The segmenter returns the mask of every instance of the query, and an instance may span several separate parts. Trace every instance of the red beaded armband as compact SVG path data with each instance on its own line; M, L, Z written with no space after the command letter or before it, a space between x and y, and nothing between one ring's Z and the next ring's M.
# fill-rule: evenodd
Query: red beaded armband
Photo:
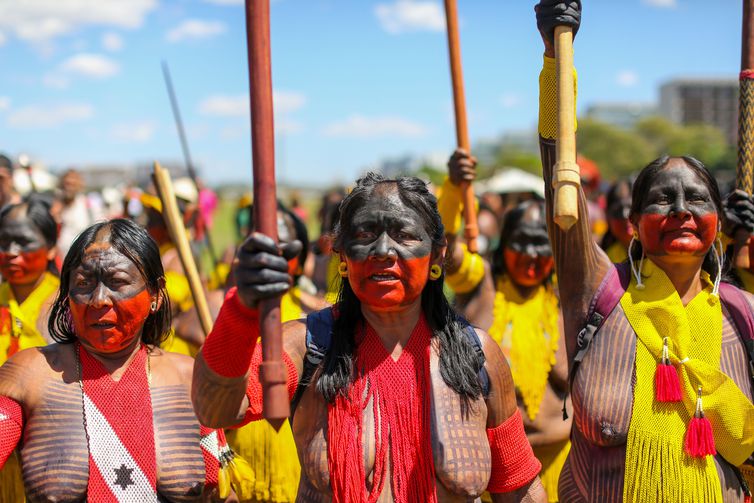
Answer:
M530 482L538 475L541 469L541 464L534 454L526 436L520 411L516 409L516 412L498 426L486 430L491 450L492 462L492 471L487 490L491 493L504 493L518 489Z
M8 397L0 396L0 468L2 468L10 455L16 447L21 436L23 425L23 413L20 404L14 400Z

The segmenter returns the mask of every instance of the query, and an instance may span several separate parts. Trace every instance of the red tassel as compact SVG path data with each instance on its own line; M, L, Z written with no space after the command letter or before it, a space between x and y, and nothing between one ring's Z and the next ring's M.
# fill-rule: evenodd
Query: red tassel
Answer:
M655 381L656 400L660 402L680 402L682 398L680 382L676 368L671 364L666 364L661 362L656 366Z
M744 503L752 503L752 500L751 495L745 495L744 499Z
M715 455L717 451L715 450L714 438L710 421L705 417L695 417L691 419L688 427L685 440L685 450L687 454L693 457L702 458L708 455Z

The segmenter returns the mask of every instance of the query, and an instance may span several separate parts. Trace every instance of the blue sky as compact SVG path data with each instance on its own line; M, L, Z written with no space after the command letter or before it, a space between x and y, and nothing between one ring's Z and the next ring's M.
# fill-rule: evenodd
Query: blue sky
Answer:
M160 69L162 58L169 63L195 163L209 183L251 182L245 25L243 0L0 0L0 150L15 155L26 153L55 170L73 165L110 164L181 160L181 151ZM453 150L455 139L442 2L438 0L271 0L273 85L276 93L277 173L285 181L322 186L351 180L382 159L408 154L445 156ZM584 0L585 12L574 50L579 76L579 111L594 102L656 101L660 83L677 76L737 77L740 61L741 0ZM474 142L536 125L537 80L543 48L535 24L532 0L458 0L470 136Z

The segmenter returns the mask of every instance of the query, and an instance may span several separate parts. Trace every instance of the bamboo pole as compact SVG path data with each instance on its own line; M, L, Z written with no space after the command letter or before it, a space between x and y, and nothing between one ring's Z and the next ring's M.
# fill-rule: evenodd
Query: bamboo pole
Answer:
M194 302L205 337L209 335L213 324L203 287L190 246L181 214L178 208L169 172L161 167L157 161L154 165L153 180L162 203L163 210L162 214L172 241L175 244L188 281Z
M738 132L738 158L736 178L736 188L751 194L754 188L754 46L754 31L751 26L754 21L754 0L743 0L741 55L741 71L739 77L739 109ZM744 269L750 269L750 236L747 230L739 229L734 236L734 262L736 267Z
M580 174L576 159L575 128L575 110L573 72L573 35L571 27L559 26L555 28L555 44L556 72L558 103L558 120L556 150L556 161L553 179L553 185L555 190L554 207L554 220L562 230L567 230L578 221L578 189L580 185Z
M269 0L245 0L251 116L251 137L253 164L254 196L254 222L257 230L277 241L277 208L274 157L274 135L269 18ZM260 377L263 393L263 415L276 430L290 414L290 407L287 386L287 372L282 357L282 335L280 311L280 296L260 301L259 308L263 361L260 367Z
M456 0L445 0L446 21L451 74L453 93L457 146L470 154L470 144L468 131L461 58L460 40L458 26ZM464 236L467 243L468 250L475 254L478 250L477 237L479 233L477 224L476 201L471 183L463 183L461 187L464 203Z

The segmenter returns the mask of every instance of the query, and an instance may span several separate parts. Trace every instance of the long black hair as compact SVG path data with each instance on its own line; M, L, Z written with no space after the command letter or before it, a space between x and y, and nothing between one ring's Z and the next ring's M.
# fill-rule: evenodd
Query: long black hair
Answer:
M86 248L95 241L99 232L103 230L109 231L108 241L112 247L130 259L137 268L144 279L150 292L160 292L163 301L157 311L150 312L143 326L141 338L142 342L149 345L159 346L167 337L171 324L170 304L164 281L164 271L157 244L148 234L145 229L130 220L124 219L114 219L109 221L98 222L84 230L73 242L62 266L60 288L51 310L48 322L48 330L53 340L60 343L68 344L77 341L77 336L70 320L69 302L70 280L71 272L81 264Z
M643 210L645 198L658 174L664 169L673 158L667 155L663 155L651 162L640 172L633 185L632 195L631 216L638 216ZM690 156L679 156L690 169L697 175L709 192L717 213L719 222L723 227L725 215L721 194L716 180L702 162ZM705 255L702 267L713 279L718 273L724 281L730 281L725 266L720 270L714 256L715 243ZM643 253L642 245L637 240L630 251L634 260L640 260Z
M430 281L425 285L421 298L422 310L439 344L440 373L445 383L459 395L464 406L482 395L482 388L478 376L481 365L474 348L462 332L462 321L451 308L443 291L444 273L438 280ZM437 207L437 199L428 189L425 182L415 177L384 179L381 175L369 173L357 181L356 186L342 202L334 232L336 250L343 250L345 236L349 235L351 220L356 212L370 197L379 197L375 189L385 187L396 191L403 204L415 210L432 239L434 252L446 245L444 230ZM348 281L342 281L337 306L338 315L333 324L331 346L323 361L321 373L315 386L328 402L333 402L338 394L345 394L352 379L355 344L354 336L358 323L363 321L361 303L352 290Z

